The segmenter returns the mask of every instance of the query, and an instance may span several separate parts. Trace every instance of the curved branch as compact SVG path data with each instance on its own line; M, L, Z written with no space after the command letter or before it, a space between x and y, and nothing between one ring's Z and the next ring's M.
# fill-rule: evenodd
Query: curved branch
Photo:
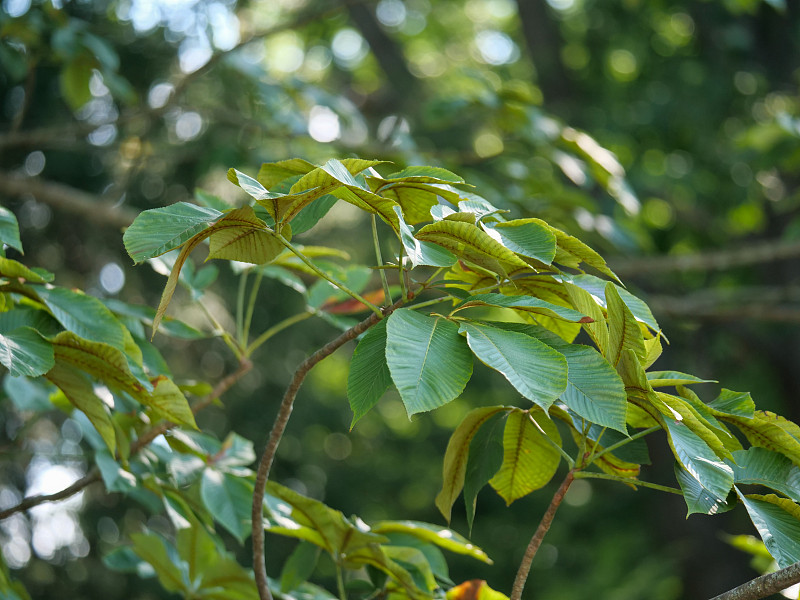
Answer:
M517 572L510 597L510 600L520 600L527 578L529 574L532 562L544 538L552 523L553 519L571 484L574 480L574 473L571 469L556 492L529 543Z
M42 504L65 499L79 492L89 485L101 480L100 471L95 467L85 476L66 488L53 494L32 496L24 499L16 505L4 510L0 511L0 521L1 521L16 513L21 512ZM252 363L246 359L242 359L238 369L221 380L209 394L192 406L192 411L195 415L220 397L253 367ZM134 455L160 435L175 427L174 423L164 421L141 435L131 444L130 455Z
M284 394L266 446L259 461L254 491L251 516L252 525L253 567L260 600L272 600L272 595L268 587L265 558L264 544L263 505L266 485L278 446L284 432L293 408L293 404L300 387L310 370L318 363L347 342L352 340L380 321L382 317L374 313L346 331L304 360L296 370L292 379ZM384 318L402 305L402 299L382 311Z
M18 504L0 512L0 520L3 520L16 513L30 509L41 504L63 500L79 492L89 485L101 479L99 469L93 469L84 477L76 481L71 485L58 492L51 494L33 496L25 498Z
M45 181L38 178L14 175L7 172L0 171L0 194L15 197L31 195L38 200L60 210L64 210L78 215L93 223L101 225L109 225L120 228L130 225L138 213L125 207L112 204L102 200L96 195L59 183Z
M800 561L778 571L758 577L713 598L710 600L758 600L779 592L795 584L800 583Z

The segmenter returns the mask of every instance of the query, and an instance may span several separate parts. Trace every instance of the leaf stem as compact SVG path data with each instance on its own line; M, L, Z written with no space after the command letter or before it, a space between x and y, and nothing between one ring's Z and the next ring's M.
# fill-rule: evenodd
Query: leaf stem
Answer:
M347 600L347 596L344 584L344 582L341 561L341 557L337 557L336 564L336 571L337 587L339 596L339 600Z
M404 247L401 242L400 246L398 258L398 278L401 289L401 296L406 303L408 300L406 284L404 274Z
M263 272L259 271L258 270L255 281L252 286L248 304L245 315L242 332L241 345L246 349L248 345L248 339L258 293L263 277Z
M373 240L377 263L379 266L383 266L383 261L377 227L377 219L374 213L371 216ZM383 305L387 306L392 304L391 293L385 271L383 269L379 269L381 279L384 291L384 301Z
M526 582L529 574L532 562L541 544L543 539L550 527L554 517L569 487L577 474L572 470L570 470L553 497L550 503L527 547L517 572L512 588L510 600L520 600Z
M612 452L618 448L623 446L637 439L644 437L661 429L661 426L653 426L653 427L640 431L626 439L624 439L608 447L603 449L596 454L593 455L590 462L602 456L607 453Z
M351 290L344 284L338 281L315 265L311 260L295 247L279 233L274 233L275 237L288 249L309 267L316 274L356 300L360 302L372 310L374 314L380 318L384 315L380 308L367 300L357 293Z
M272 337L281 331L314 315L312 312L303 312L291 316L281 321L264 332L249 345L245 351L245 356L249 357L264 343Z
M666 492L678 495L683 495L682 491L678 489L649 482L602 473L589 472L585 471L575 471L575 478L587 478L608 480L635 486L639 486Z
M203 302L198 302L197 304L212 324L214 328L214 333L220 336L224 342L229 348L237 359L241 360L243 356L243 351L236 340L226 331Z
M242 271L240 276L238 289L235 321L236 331L236 337L240 345L244 346L247 342L244 342L243 331L244 327L243 323L244 317L244 298L246 291L246 285L249 272L247 269Z

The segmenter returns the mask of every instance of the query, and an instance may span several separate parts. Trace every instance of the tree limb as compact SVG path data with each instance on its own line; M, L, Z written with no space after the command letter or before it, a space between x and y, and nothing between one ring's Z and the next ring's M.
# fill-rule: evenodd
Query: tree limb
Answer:
M260 600L272 600L272 595L268 587L265 558L263 515L263 505L266 485L277 449L293 409L293 404L300 387L307 375L314 366L347 342L353 339L380 321L381 317L374 313L346 331L304 360L296 370L284 394L266 446L259 461L254 491L251 516L252 521L253 568ZM382 310L384 319L404 303L401 299L389 307Z
M668 271L679 272L727 270L732 268L800 257L800 242L766 241L739 246L735 248L681 255L645 257L628 259L620 258L609 260L609 265L619 276L626 277L648 274L660 275Z
M130 225L138 213L126 207L112 204L102 200L96 195L59 183L42 180L38 178L15 175L7 172L0 171L0 195L12 197L22 197L26 195L31 195L37 200L58 209L76 214L95 224L122 228Z
M800 561L775 572L760 576L713 598L710 600L758 600L780 592L791 586L800 582Z
M569 488L574 479L574 472L570 470L553 497L549 505L527 547L513 583L510 600L520 600L526 582L529 574L532 562L544 538L552 523L553 519Z
M652 295L647 298L648 303L654 313L667 316L703 320L711 320L724 321L749 319L766 321L800 323L800 310L797 306L800 301L800 286L786 286L784 287L749 287L726 290L713 289L682 296Z

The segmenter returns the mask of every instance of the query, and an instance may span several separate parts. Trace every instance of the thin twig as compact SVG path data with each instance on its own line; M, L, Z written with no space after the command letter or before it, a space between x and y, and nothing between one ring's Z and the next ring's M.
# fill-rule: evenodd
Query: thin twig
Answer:
M32 496L24 499L18 504L0 512L0 521L16 513L21 512L42 504L65 499L79 492L89 485L102 479L98 469L94 468L85 476L61 491L52 494ZM196 414L204 409L221 396L252 368L252 363L246 359L242 359L238 369L221 380L210 393L192 406L192 412ZM130 446L130 456L134 455L160 435L175 427L174 423L164 421L141 435Z
M758 600L779 592L791 586L800 582L800 561L775 572L758 577L713 598L710 600Z
M513 585L510 600L520 600L526 582L529 574L532 562L544 538L552 523L554 517L569 487L574 479L574 472L570 470L553 497L547 510L541 520L536 530L527 547L517 572Z
M0 522L16 513L27 510L44 503L54 502L68 498L79 492L89 485L101 479L99 470L93 468L87 475L60 491L52 494L38 495L25 498L18 504L0 512Z
M292 411L295 398L306 376L314 366L339 348L379 322L382 317L374 313L346 331L304 360L296 370L291 381L284 394L266 446L259 461L252 504L252 529L253 567L257 587L261 600L273 600L267 582L264 542L263 505L266 485L278 445L282 437ZM383 317L387 316L403 304L402 298L383 311Z

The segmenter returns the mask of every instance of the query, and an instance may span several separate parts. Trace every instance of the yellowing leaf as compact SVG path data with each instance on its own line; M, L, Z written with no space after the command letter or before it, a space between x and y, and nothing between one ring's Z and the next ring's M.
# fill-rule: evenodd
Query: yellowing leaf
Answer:
M542 410L530 411L514 410L507 418L503 441L504 451L503 465L489 483L508 504L547 484L555 473L561 458L559 451L545 438L560 446L561 438L555 425Z
M225 259L256 264L263 264L269 262L279 255L284 249L283 245L272 233L267 230L267 225L255 215L252 207L246 206L230 212L212 226L209 241L210 247L207 259Z

